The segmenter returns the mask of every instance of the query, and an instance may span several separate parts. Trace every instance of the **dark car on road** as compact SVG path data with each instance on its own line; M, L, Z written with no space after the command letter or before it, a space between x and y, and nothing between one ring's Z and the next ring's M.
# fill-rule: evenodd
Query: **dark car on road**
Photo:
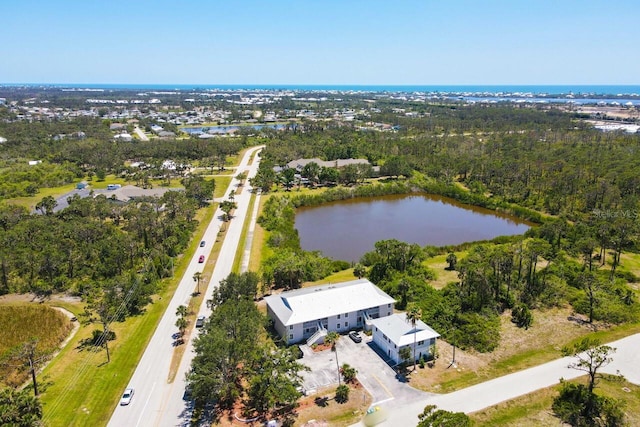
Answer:
M203 315L201 315L197 318L195 326L198 328L204 326L205 318L205 316Z
M363 340L362 339L357 331L350 331L348 335L350 336L348 337L356 343L359 343Z
M206 243L203 239L200 243L200 247L204 247Z

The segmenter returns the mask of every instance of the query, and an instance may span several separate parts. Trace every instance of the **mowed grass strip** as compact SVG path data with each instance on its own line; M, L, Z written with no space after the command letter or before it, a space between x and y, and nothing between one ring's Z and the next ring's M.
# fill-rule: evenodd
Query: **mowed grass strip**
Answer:
M36 354L37 358L53 353L74 327L68 317L60 311L45 305L27 304L2 304L0 308L0 358L7 356L23 344L31 339L37 339ZM0 364L0 382L13 387L23 384L29 377L29 373L25 370L18 369L17 365L22 361L16 360L5 364Z
M252 193L250 200L247 213L241 234L239 242L237 247L233 265L232 271L238 274L241 274L242 260L246 244L254 208L256 200L256 195Z

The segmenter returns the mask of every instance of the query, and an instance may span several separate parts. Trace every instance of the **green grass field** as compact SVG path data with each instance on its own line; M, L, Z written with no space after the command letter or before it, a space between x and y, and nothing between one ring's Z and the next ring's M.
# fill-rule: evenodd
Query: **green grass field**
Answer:
M448 264L446 261L447 254L443 254L428 259L423 262L424 265L432 270L436 275L436 279L428 282L430 285L437 289L443 289L449 282L458 282L458 272L454 270L447 270ZM458 260L459 260L467 256L467 251L460 252L454 252Z

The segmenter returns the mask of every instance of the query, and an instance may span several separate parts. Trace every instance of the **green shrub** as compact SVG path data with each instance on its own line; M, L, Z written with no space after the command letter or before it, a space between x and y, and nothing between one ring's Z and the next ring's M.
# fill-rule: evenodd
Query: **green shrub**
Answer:
M511 321L521 328L525 328L526 330L530 327L533 322L533 316L527 305L523 303L520 303L513 308Z
M100 346L104 345L105 335L104 336L104 331L100 330L93 330L92 335L91 341L92 345L96 346ZM115 340L116 336L115 332L113 331L108 331L107 335L106 336L107 341L111 341Z
M337 260L338 261L333 261L331 265L332 267L332 271L335 272L339 272L350 268L351 264L347 261Z
M486 311L482 313L465 313L458 316L458 320L459 324L455 339L459 348L473 348L480 352L489 352L495 349L500 341L500 320L497 314Z
M357 373L357 370L348 364L346 364L346 363L342 365L341 370L342 376L347 383L351 383L355 381Z
M552 408L555 414L563 421L573 426L620 426L625 425L624 419L625 417L621 402L611 398L590 393L586 385L563 382L561 388L560 393L553 401Z
M336 402L341 403L346 403L349 399L349 391L350 391L349 387L343 384L339 386L338 386L336 390L336 394L335 398Z

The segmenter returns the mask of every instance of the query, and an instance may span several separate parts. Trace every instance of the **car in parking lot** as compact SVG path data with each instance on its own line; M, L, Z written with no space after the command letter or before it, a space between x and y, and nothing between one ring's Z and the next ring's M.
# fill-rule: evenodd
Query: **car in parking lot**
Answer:
M204 315L200 315L199 317L198 315L195 325L197 328L202 327L204 326L205 318L205 316Z
M120 405L124 406L125 405L129 405L131 401L134 394L134 389L132 388L127 388L123 394L120 401Z
M206 243L203 239L200 243L200 247L204 247Z
M205 256L204 255L200 255L198 262L201 263L203 263L205 259Z
M359 343L363 340L362 339L357 331L350 331L348 335L350 336L348 337L356 343Z

